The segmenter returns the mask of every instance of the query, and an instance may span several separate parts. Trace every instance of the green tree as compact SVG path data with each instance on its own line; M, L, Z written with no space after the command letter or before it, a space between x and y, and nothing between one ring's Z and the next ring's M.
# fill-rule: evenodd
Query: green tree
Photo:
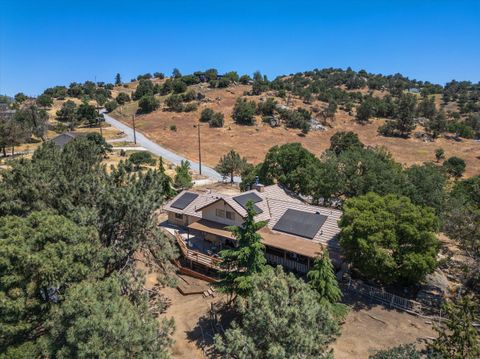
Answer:
M244 296L249 294L253 288L252 283L253 275L263 271L266 265L266 261L264 253L265 247L261 242L261 236L256 232L267 224L264 222L255 222L254 218L256 214L252 201L248 201L246 205L247 216L242 226L236 226L231 228L238 244L235 248L222 250L219 255L222 260L221 264L222 268L221 275L222 279L217 283L220 290L231 295L230 303L237 295Z
M108 154L106 153L112 152L113 146L107 142L103 136L96 132L92 132L94 133L89 133L86 135L86 139L90 142L94 144L97 148L100 154L104 155L104 156Z
M48 95L43 94L39 96L38 96L36 100L36 102L39 106L44 107L50 107L53 105L53 101L52 97Z
M353 132L349 131L339 131L334 134L330 139L330 150L334 152L337 156L341 153L346 150L352 150L358 148L363 148L364 144L360 141L357 134Z
M85 102L84 102L78 106L77 113L77 121L81 123L85 122L91 125L95 124L97 123L98 113L94 105L89 105L89 104Z
M206 109L202 110L201 115L199 121L202 122L207 122L207 123L212 119L215 112L212 109L208 108L204 108Z
M21 93L17 93L14 97L14 98L16 102L21 104L22 103L28 99L28 98L24 93L20 92Z
M474 359L480 357L480 337L477 330L473 324L478 321L478 304L468 297L464 297L455 302L447 303L444 308L447 321L442 325L435 328L439 336L429 345L429 349L439 354L442 358L457 359Z
M70 100L67 100L67 101L63 103L61 109L56 112L57 118L58 121L62 122L67 123L70 129L71 130L72 130L76 127L77 117L77 108L76 103Z
M310 286L319 294L321 298L332 304L339 302L342 296L342 293L338 285L333 268L333 266L330 260L328 251L326 248L319 257L315 259L313 267L307 274Z
M275 269L269 268L259 274L252 276L250 293L243 299L237 301L236 309L240 315L225 332L224 336L216 335L215 340L215 348L226 357L242 359L265 358L287 359L292 358L316 359L323 358L334 358L332 353L328 346L339 332L338 324L330 312L328 306L320 304L318 295L302 280L297 278L292 274L285 274L280 266Z
M139 100L144 96L153 96L154 94L154 86L152 81L148 79L143 79L141 80L140 80L135 92L134 91L133 96L132 96L134 100Z
M418 110L419 115L424 117L428 119L433 119L437 113L435 103L435 99L432 95L431 97L426 96L422 96L422 99L418 105L417 112Z
M341 229L340 244L347 259L356 268L366 276L386 284L395 283L406 285L417 283L436 268L437 263L436 259L439 248L439 243L434 233L438 225L438 220L431 209L414 205L408 198L389 195L383 197L373 193L349 199L345 202L343 215L339 223Z
M174 68L172 72L172 77L175 78L181 78L182 76L181 72L178 70L180 69Z
M0 218L0 294L0 318L2 330L0 337L0 353L7 351L10 346L15 347L43 336L44 322L48 319L51 307L61 299L69 285L87 278L97 278L103 275L102 264L103 249L101 247L98 235L92 227L80 227L71 221L61 216L46 212L34 212L25 218L6 216Z
M454 178L458 178L462 177L463 173L465 172L466 166L466 162L462 159L458 157L454 156L452 156L443 162L443 167L448 174Z
M232 116L234 121L239 124L244 125L253 125L255 122L256 105L254 101L248 101L242 98L237 98L233 111Z
M126 93L122 92L121 91L115 99L119 105L124 105L126 103L131 101L130 96Z
M135 166L136 170L140 169L141 165L146 165L155 166L156 162L151 153L147 151L138 151L140 152L135 152L131 154L128 160L131 163Z
M168 348L173 343L169 336L173 333L174 327L173 320L162 319L159 323L148 310L146 298L138 298L137 303L130 301L123 293L122 284L115 277L101 281L91 282L86 281L80 284L73 286L67 291L63 303L53 311L53 315L48 320L48 343L46 353L46 357L63 359L72 358L169 358Z
M119 105L117 101L116 100L112 100L105 103L105 109L109 112L111 112L115 110L118 106Z
M139 105L139 113L141 113L145 114L150 113L156 110L160 105L159 101L152 95L146 95L142 97L141 97L138 103Z
M176 175L175 176L174 181L174 185L179 188L183 189L187 189L192 187L193 183L192 182L192 178L190 174L190 162L188 161L184 161L182 160L180 165L175 168Z
M446 131L447 127L447 121L446 116L444 110L440 111L433 117L427 122L426 127L427 131L431 133L434 138L436 138L441 134Z
M21 128L26 129L31 133L44 141L48 125L48 114L45 110L41 109L34 105L29 105L17 111L15 114L14 120L19 124Z
M396 129L404 136L408 136L415 128L415 121L416 101L416 97L411 94L406 94L399 97L397 114Z
M356 112L356 118L358 122L362 123L366 123L375 113L372 102L367 98L357 107Z
M234 176L240 174L244 167L246 163L246 159L241 157L237 152L232 149L228 153L221 157L221 158L215 169L218 172L225 178L228 176L230 177L230 182L233 183L234 181Z
M117 73L115 77L115 85L118 86L122 84L121 76L120 73Z
M248 85L251 80L250 76L249 76L245 74L243 75L239 78L239 82L243 85Z
M165 103L171 111L180 112L184 110L184 108L183 99L181 95L176 94L172 94L166 98Z
M257 106L257 113L263 116L273 116L275 111L277 107L277 103L274 99L274 98L269 97L264 101L259 102Z

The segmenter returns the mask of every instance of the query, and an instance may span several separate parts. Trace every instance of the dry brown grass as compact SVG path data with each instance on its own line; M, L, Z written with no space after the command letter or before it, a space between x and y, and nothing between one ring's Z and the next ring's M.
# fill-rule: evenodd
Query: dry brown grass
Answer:
M273 146L293 142L300 142L313 153L318 156L329 147L329 139L336 131L352 131L358 134L362 142L370 146L384 146L389 150L397 161L407 166L434 160L434 150L440 147L444 149L447 157L456 156L466 159L467 165L466 177L479 174L480 160L480 143L470 140L459 142L439 138L434 142L424 142L419 139L388 138L378 135L377 130L384 120L372 120L370 124L362 125L355 122L352 116L343 111L338 111L335 119L326 131L312 131L304 137L298 130L282 128L272 128L257 118L256 126L241 126L234 123L231 117L232 110L237 97L242 96L244 91L250 90L250 86L241 85L223 89L209 89L205 87L198 87L212 102L201 104L197 111L189 113L178 113L166 111L162 109L147 115L138 116L136 121L137 129L154 141L194 161L198 161L198 145L196 125L202 109L208 107L225 114L225 124L223 128L208 128L208 124L201 126L202 151L202 160L210 166L215 166L221 156L233 148L253 164L262 161L266 152ZM116 111L113 116L126 123L131 125L131 112L124 108L123 116ZM290 102L290 107L307 106L297 99ZM317 101L307 107L316 106L320 108L326 105ZM170 125L175 125L177 130L171 132ZM258 101L260 97L268 97L262 96L248 97ZM285 104L284 100L277 98L280 104Z

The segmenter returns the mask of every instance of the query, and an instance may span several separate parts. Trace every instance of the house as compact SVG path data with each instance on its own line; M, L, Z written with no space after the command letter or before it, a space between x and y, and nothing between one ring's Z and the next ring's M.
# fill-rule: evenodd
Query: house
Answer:
M328 248L333 263L338 266L341 264L339 245L336 238L340 231L337 223L341 215L339 210L307 204L298 196L279 185L264 186L257 183L252 190L236 195L229 195L211 192L183 191L165 205L164 209L168 215L168 223L179 229L175 234L187 263L191 268L195 263L196 267L207 267L218 269L219 258L217 254L221 249L235 247L236 240L228 226L242 226L247 214L246 203L252 201L256 210L255 221L266 221L267 225L258 231L266 248L266 258L269 263L282 265L287 269L303 274L310 269L315 258L322 252L323 248Z
M61 149L63 150L64 146L78 137L78 134L74 132L67 132L60 134L50 140L52 142Z

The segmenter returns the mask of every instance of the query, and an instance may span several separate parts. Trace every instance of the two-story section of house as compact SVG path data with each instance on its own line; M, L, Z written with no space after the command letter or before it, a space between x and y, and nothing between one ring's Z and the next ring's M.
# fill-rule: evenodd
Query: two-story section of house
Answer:
M265 186L258 184L254 189L237 195L228 195L207 191L203 192L183 191L165 205L164 209L168 214L168 222L180 229L176 236L182 249L182 253L197 264L218 263L217 253L224 248L230 248L236 246L236 240L229 228L231 226L242 226L247 214L246 205L248 201L252 201L256 212L255 221L267 221L266 225L258 231L266 248L265 254L268 262L274 265L279 264L290 270L305 274L311 268L314 259L321 253L324 248L328 248L333 264L340 265L339 245L336 238L340 230L337 223L341 215L339 210L307 204L297 195L278 185ZM209 256L212 260L208 261Z

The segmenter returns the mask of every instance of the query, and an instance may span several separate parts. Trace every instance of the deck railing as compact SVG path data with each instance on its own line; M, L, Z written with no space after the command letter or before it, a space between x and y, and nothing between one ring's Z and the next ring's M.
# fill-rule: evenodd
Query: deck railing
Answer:
M222 260L188 248L187 244L183 238L179 233L175 233L175 237L183 255L187 259L214 269L220 269L220 264Z
M281 265L288 269L297 271L301 273L307 273L308 271L308 266L305 264L300 263L296 261L280 257L269 253L264 253L266 254L266 258L268 263Z

